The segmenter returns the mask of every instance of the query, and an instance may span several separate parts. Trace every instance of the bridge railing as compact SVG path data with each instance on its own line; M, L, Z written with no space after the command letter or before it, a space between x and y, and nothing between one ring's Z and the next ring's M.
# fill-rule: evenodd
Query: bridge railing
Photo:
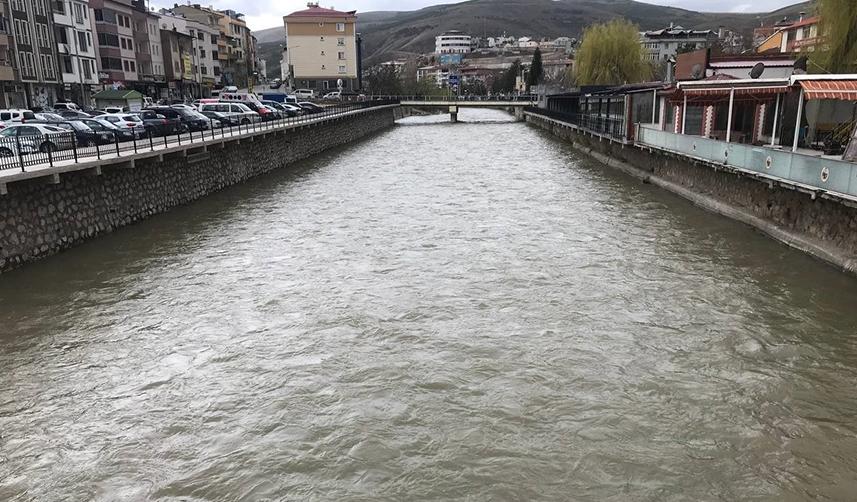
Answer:
M154 128L116 129L98 131L84 136L72 131L53 131L45 133L16 135L22 128L9 128L7 133L0 133L0 172L16 171L27 172L51 167L70 165L131 154L148 152L224 138L240 137L268 130L284 129L305 123L318 121L353 111L398 103L398 99L375 99L356 102L339 103L326 107L322 112L278 118L271 120L228 123L219 123L213 119L208 119L208 123L197 122L193 125L184 125L179 133L163 134ZM57 129L48 123L33 121L33 123Z
M576 113L570 113L554 111L535 107L529 107L524 111L534 114L540 115L573 125L597 134L608 136L617 140L624 141L631 139L626 137L626 131L625 122L622 118Z
M372 96L372 98L393 99L400 101L444 102L477 102L488 101L495 102L499 101L504 102L518 102L533 103L538 101L538 95L488 95L482 96L470 95L466 96L420 95L402 95L390 96L386 95Z

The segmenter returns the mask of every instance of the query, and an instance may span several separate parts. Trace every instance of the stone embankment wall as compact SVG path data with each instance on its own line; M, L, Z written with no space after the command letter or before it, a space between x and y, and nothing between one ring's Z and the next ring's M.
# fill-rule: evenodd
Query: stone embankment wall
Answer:
M135 162L132 168L130 163L105 164L101 169L66 173L57 178L40 178L8 184L8 194L0 195L0 273L27 263L51 255L89 239L197 199L213 192L293 163L339 145L349 143L393 125L396 108L382 108L285 131L273 132L218 145L166 156L161 161L157 156Z
M813 197L809 194L745 176L686 158L643 149L590 136L533 115L527 115L528 123L550 131L554 135L569 142L577 149L612 167L683 196L700 206L750 225L774 238L832 264L852 274L857 274L857 208L835 200Z

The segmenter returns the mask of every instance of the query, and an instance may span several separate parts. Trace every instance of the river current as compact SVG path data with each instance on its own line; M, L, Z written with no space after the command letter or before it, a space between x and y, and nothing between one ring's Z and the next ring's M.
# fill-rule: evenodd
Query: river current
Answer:
M736 223L705 212L681 199L604 167L502 112L464 110L457 125L440 116L409 118L379 135L224 191L0 277L0 501L279 501L756 500L853 499L857 485L857 281Z

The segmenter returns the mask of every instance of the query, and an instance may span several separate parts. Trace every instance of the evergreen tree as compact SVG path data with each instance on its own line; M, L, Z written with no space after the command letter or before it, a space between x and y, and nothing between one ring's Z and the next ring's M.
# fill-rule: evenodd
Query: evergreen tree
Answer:
M529 74L527 76L527 85L529 86L538 85L543 80L544 72L541 53L539 48L536 48L530 68Z

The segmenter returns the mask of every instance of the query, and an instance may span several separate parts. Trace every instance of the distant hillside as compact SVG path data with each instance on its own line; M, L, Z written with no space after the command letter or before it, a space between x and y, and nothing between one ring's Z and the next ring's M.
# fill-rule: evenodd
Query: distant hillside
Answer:
M761 23L769 24L786 16L796 18L798 12L812 10L810 2L803 2L769 13L760 14L708 13L643 3L632 0L472 0L461 3L433 6L411 12L378 12L358 13L358 31L362 32L364 43L364 61L369 65L402 55L430 52L434 50L434 37L441 32L455 29L477 36L489 36L505 33L516 36L547 37L569 36L579 38L586 26L618 17L623 17L639 25L641 29L660 29L672 22L686 28L703 29L717 29L719 25L741 33L749 40L753 29ZM261 47L261 53L276 55L276 61L268 60L269 73L279 75L279 48L284 32L281 27L256 33L258 38L263 33L268 47Z

